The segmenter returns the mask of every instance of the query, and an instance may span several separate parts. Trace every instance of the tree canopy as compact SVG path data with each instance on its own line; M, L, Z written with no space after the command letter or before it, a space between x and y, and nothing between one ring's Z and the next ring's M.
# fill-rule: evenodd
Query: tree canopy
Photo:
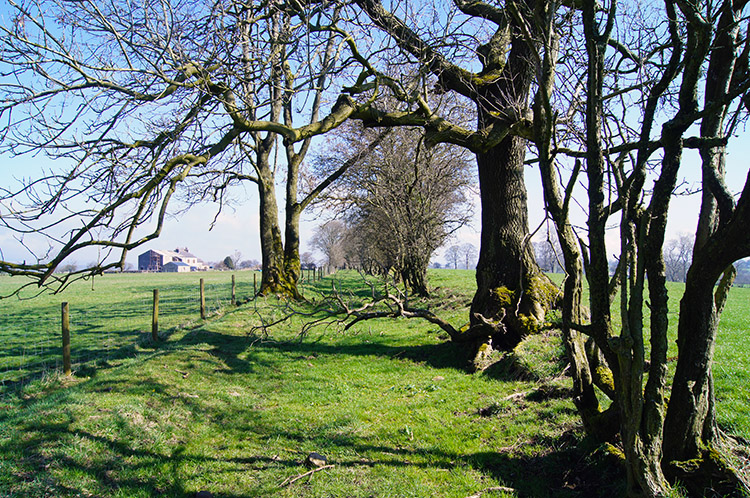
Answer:
M0 112L3 121L2 152L13 154L41 154L53 159L48 169L1 189L2 225L17 236L21 244L30 237L44 237L50 250L31 248L26 262L0 261L3 272L31 276L39 283L63 287L71 276L91 275L123 264L128 251L158 236L174 195L190 203L211 199L221 205L228 200L227 186L239 180L258 178L259 156L245 154L247 146L263 145L266 156L278 137L291 144L338 126L356 107L356 102L344 96L308 105L322 74L333 70L344 74L347 63L333 67L326 46L335 48L344 39L333 30L325 30L329 9L294 10L278 5L240 5L229 1L210 4L188 0L168 3L147 1L134 6L117 2L16 2L9 0L10 17L2 24ZM102 250L98 265L59 277L52 273L66 258L88 246ZM301 97L300 108L314 116L301 126L290 106ZM315 21L320 29L307 29Z

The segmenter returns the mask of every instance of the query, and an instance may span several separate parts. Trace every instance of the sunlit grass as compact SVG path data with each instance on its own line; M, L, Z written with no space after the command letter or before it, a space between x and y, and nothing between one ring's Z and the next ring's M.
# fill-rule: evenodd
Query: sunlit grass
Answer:
M4 301L0 328L32 343L36 335L13 327L11 319L30 315L42 321L46 312L59 316L59 301L70 301L72 310L90 309L92 329L81 332L71 314L74 340L96 353L95 339L106 331L119 340L106 360L80 364L77 376L67 380L51 371L45 378L28 378L21 386L9 383L0 399L0 497L70 496L191 497L200 489L210 490L218 497L465 497L491 487L504 486L517 490L507 496L619 496L623 485L621 471L597 458L581 441L581 428L570 395L559 338L553 333L528 340L484 374L466 374L467 357L435 327L421 321L400 319L364 322L345 331L340 327L319 327L300 338L301 316L263 333L259 316L281 316L288 307L274 298L264 298L233 308L225 304L204 323L193 300L198 291L195 275L112 275L59 296L47 296L41 301ZM741 435L748 432L747 379L747 346L742 333L747 329L747 289L735 289L726 310L717 347L716 383L721 426ZM420 302L459 326L465 321L474 286L473 272L443 270L430 273L434 297ZM150 291L158 286L162 295L171 286L187 300L184 308L162 308L162 342L150 344ZM370 289L360 286L358 274L350 272L336 275L336 286L351 299L365 299ZM312 450L325 455L333 466L284 487L283 481L309 471L303 461ZM200 274L218 288L228 303L229 273ZM253 275L238 271L238 297L249 297ZM306 290L311 299L313 287L332 289L331 276Z
M0 318L0 336L3 340L3 347L0 353L0 384L14 383L45 374L61 367L61 303L69 302L72 360L76 369L87 369L92 362L102 362L112 357L131 355L139 340L150 335L153 298L153 289L158 288L160 295L160 330L165 331L200 323L200 302L199 279L204 279L207 313L221 313L231 302L231 274L224 272L202 272L186 274L107 274L90 281L77 282L60 294L43 293L37 296L38 291L28 288L19 296L0 301L3 312ZM253 294L253 272L236 272L236 295L238 300L248 300ZM11 289L20 285L19 277L0 276L0 294L7 294Z

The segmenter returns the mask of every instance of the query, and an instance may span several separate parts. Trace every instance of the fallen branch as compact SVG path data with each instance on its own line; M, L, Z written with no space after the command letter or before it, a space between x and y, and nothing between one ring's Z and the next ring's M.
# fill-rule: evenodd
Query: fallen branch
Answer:
M384 296L358 309L350 309L336 291L332 297L346 314L345 320L353 316L353 320L345 325L345 330L360 322L372 319L383 318L420 318L438 326L449 335L453 342L467 342L489 336L488 329L498 331L505 328L501 322L491 322L483 317L480 324L471 327L463 332L457 329L447 322L428 310L409 307L406 299L386 291ZM366 312L364 311L382 303L389 307L389 311L376 311Z
M480 498L484 494L490 492L499 492L512 493L516 493L516 490L513 488L502 486L493 487L487 488L465 498Z
M313 328L323 325L328 326L338 326L346 330L363 321L381 318L413 318L425 320L439 327L447 333L453 343L464 343L489 339L492 335L506 332L501 318L494 320L488 319L479 314L474 314L477 323L465 329L458 329L429 310L410 306L408 296L395 285L386 282L384 291L378 292L375 284L362 275L364 283L370 288L371 300L357 306L352 306L351 302L359 301L352 296L348 299L342 295L334 279L328 295L322 293L323 299L310 311L294 310L292 301L285 301L282 306L283 317L270 321L265 320L256 309L262 324L251 329L251 333L260 328L266 335L269 328L280 324L296 316L306 317L298 336L301 341Z
M290 485L295 482L307 476L311 475L316 472L326 469L334 467L334 465L325 465L311 470L302 474L298 475L293 478L288 478L279 485L279 487L284 487Z

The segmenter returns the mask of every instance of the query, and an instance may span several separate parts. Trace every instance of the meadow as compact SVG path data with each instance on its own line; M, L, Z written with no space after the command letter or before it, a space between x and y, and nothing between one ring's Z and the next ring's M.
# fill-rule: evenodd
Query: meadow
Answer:
M239 307L230 306L230 273L210 272L199 274L115 274L76 284L62 294L0 301L0 497L191 497L203 489L219 497L322 497L619 496L623 489L622 473L610 455L585 439L570 397L570 384L559 339L554 330L528 339L483 373L466 373L468 358L435 327L419 320L387 319L363 322L347 330L333 324L312 329L302 338L299 333L307 317L300 315L268 330L259 326L289 311L284 303L272 298L252 300L252 273L236 272ZM720 425L725 431L750 440L750 348L746 334L750 320L750 289L736 288L730 295L717 343L715 372ZM434 296L422 303L459 326L465 321L474 286L473 271L437 270L429 274ZM332 281L354 301L369 293L355 272L341 272L305 286L307 297L331 288ZM74 375L69 378L59 374L60 302L70 302ZM150 341L152 291L160 289L160 341ZM327 456L329 467L294 480L310 471L304 460L313 451ZM209 317L199 319L197 278L205 278ZM0 277L0 292L16 284L10 277ZM670 302L676 307L681 287L673 284Z

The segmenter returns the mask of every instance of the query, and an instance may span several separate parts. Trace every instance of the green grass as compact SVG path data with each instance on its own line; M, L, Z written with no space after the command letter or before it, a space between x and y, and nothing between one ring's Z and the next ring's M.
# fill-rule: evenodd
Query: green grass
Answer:
M723 429L750 441L750 335L750 287L732 288L725 310L722 315L716 345L713 371L715 380L718 412L718 422Z
M107 274L90 281L77 283L61 294L45 293L37 296L38 292L27 288L19 297L0 300L3 312L0 322L0 335L4 343L0 357L0 384L5 385L37 377L61 366L61 303L69 302L73 364L79 370L88 368L92 362L102 362L113 356L132 355L133 349L140 339L150 334L153 297L153 289L158 287L160 294L160 329L167 330L177 327L190 327L200 322L199 280L203 277L206 299L206 307L209 314L221 313L231 300L231 277L229 273L207 272L198 274ZM253 294L252 272L237 272L236 297L245 300ZM11 289L20 285L19 277L0 276L0 295L7 295Z
M490 493L486 496L618 496L623 484L619 471L581 441L581 427L569 396L570 380L560 374L563 367L558 336L535 337L483 374L466 374L467 359L435 327L418 320L383 320L364 322L344 332L340 327L316 328L300 340L301 317L261 334L258 311L267 317L284 313L283 303L265 298L234 308L225 305L203 323L194 304L161 309L164 340L156 346L147 340L150 323L150 288L183 290L182 296L198 295L195 275L109 275L96 281L94 291L85 283L60 296L46 296L40 301L1 301L0 331L33 342L34 334L20 333L11 320L27 316L42 321L44 312L59 317L59 301L70 301L72 310L87 309L96 328L80 331L71 315L73 342L96 352L95 339L109 336L117 338L105 361L81 363L72 380L53 374L35 380L32 371L21 385L8 382L0 401L0 496L190 497L203 488L220 497L465 497L491 487L507 486L517 493ZM461 325L474 287L472 272L439 271L429 274L436 296L422 303ZM747 346L742 344L747 298L738 292L733 294L724 317L736 316L735 326L722 328L720 342L736 338L733 361L747 362ZM718 361L727 353L717 346L717 390L725 395L731 385L733 403L747 403L747 383L720 380ZM283 481L307 472L304 459L312 450L325 455L333 466L283 487ZM337 288L351 290L350 300L364 299L371 291L356 286L357 277L350 272L336 275ZM200 275L216 285L228 297L229 273L209 273ZM721 418L738 432L747 431L748 420ZM238 271L238 289L253 284ZM316 287L331 289L330 277ZM725 411L727 399L720 399L719 412Z

